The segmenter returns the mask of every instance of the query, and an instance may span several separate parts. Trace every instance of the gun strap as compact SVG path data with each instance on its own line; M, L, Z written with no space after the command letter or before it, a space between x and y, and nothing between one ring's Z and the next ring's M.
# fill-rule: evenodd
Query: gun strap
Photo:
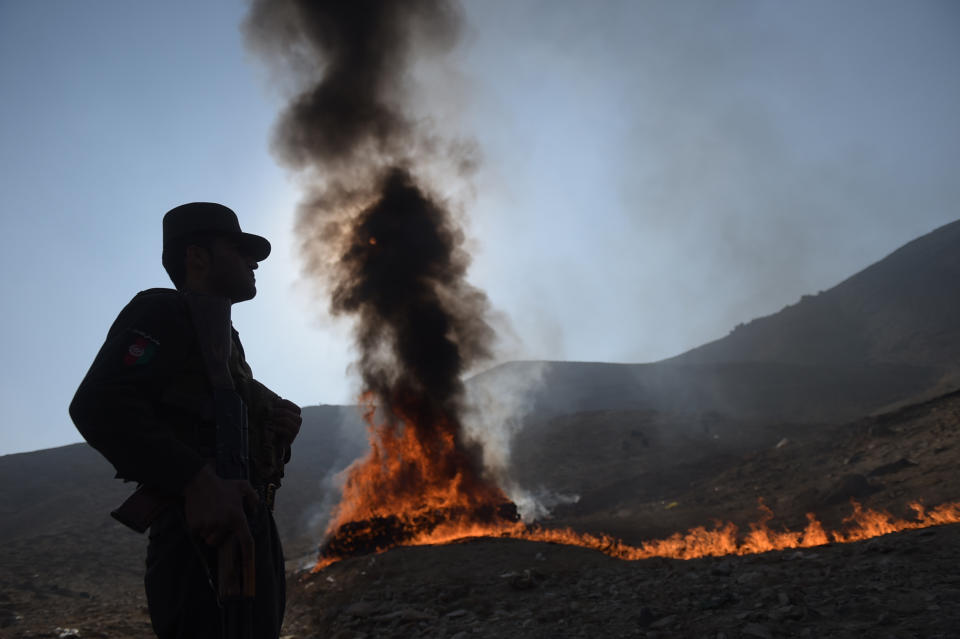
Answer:
M243 400L235 387L229 364L233 344L230 319L231 303L228 298L185 292L184 296L188 304L197 335L205 367L213 389L213 404L216 417L216 472L223 479L250 479L248 448L247 412Z
M214 390L234 390L234 383L229 366L232 347L231 322L231 303L229 298L185 292L184 296L187 302L198 339L204 365Z

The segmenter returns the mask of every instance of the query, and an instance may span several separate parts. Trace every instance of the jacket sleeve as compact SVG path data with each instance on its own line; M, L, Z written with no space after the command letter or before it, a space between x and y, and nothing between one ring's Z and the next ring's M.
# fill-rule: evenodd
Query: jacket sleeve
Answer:
M142 292L120 313L70 405L70 415L81 435L115 467L118 477L139 482L173 492L179 492L204 463L198 452L176 438L172 428L157 412L163 390L181 370L195 339L189 316L179 294L173 290L160 293Z
M252 419L263 425L266 430L270 431L270 443L272 454L278 461L279 467L276 472L281 478L283 475L283 464L289 463L291 456L291 448L289 444L280 444L272 433L272 429L269 425L270 421L269 413L271 408L281 399L279 395L255 379L250 379L249 392L257 408L257 414L251 415Z

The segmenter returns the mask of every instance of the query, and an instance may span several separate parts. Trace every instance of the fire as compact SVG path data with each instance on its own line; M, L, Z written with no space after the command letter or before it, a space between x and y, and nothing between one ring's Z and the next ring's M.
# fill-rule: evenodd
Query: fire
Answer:
M731 522L698 527L634 546L610 536L520 523L515 508L496 485L478 476L466 460L452 428L432 429L444 436L426 441L420 438L416 425L399 416L402 428L397 429L395 419L376 425L372 396L366 395L364 416L371 431L371 454L351 468L315 572L347 556L384 551L392 547L445 544L469 538L482 537L510 538L588 547L622 560L638 560L656 557L690 559L709 556L740 555L858 541L900 531L960 522L960 502L945 503L929 510L917 501L909 504L915 515L912 519L900 519L885 511L866 509L852 500L853 509L839 530L826 530L813 513L807 513L807 525L801 530L775 530L769 526L774 513L760 501L761 518L743 532Z
M475 476L470 464L464 463L460 444L456 441L453 429L445 427L430 429L436 436L426 441L412 422L399 415L400 429L391 421L375 424L376 409L369 394L360 399L366 404L364 418L371 430L371 452L365 460L351 468L343 492L331 529L352 522L382 517L399 516L412 520L438 510L463 509L473 511L490 505L497 506L507 501L505 495L494 485Z
M756 554L769 551L811 547L834 543L849 543L900 531L960 522L960 502L945 503L929 511L917 501L909 504L916 514L916 519L910 520L896 518L887 512L865 509L859 503L853 502L853 513L843 521L847 525L841 530L828 532L811 512L807 514L808 524L802 531L772 530L767 524L773 513L763 505L764 517L758 522L750 525L750 530L741 538L737 526L729 522L710 529L699 527L661 539L644 542L637 546L631 546L609 536L582 534L569 530L535 529L521 534L520 538L590 547L620 559L635 560L657 557L688 559L711 556Z
M396 545L440 543L444 540L515 528L518 522L517 510L497 486L484 478L457 438L458 429L449 426L442 415L426 435L414 422L403 417L400 407L393 407L391 417L378 424L372 393L360 398L366 405L364 416L370 430L371 451L367 458L351 467L323 549L325 556L333 558L380 551Z
M751 524L749 532L742 536L737 526L730 522L718 523L711 528L700 526L664 539L652 540L633 546L611 536L580 533L568 528L554 529L517 523L490 526L449 524L440 526L396 545L438 545L476 537L510 538L577 546L594 549L621 560L639 560L658 557L684 560L712 556L756 554L771 551L820 546L831 543L850 543L905 530L912 530L960 522L960 502L945 503L929 510L917 501L909 504L917 517L911 520L897 518L885 511L866 509L854 501L852 514L844 519L845 526L842 530L827 531L812 513L807 513L808 524L802 531L772 530L767 524L773 513L761 504L764 515L759 522ZM339 560L333 557L321 557L313 570L318 571Z

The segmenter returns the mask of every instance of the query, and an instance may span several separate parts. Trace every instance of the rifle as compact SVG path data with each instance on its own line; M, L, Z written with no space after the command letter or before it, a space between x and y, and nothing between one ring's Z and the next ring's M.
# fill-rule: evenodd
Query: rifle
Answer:
M229 299L184 292L196 331L208 377L213 387L216 430L216 474L223 479L249 480L247 408L234 385L229 365L232 342L230 316L231 303ZM255 595L255 559L244 562L238 541L231 535L218 549L217 588L222 617L222 631L225 639L251 639L253 630L253 602ZM177 499L153 487L141 485L123 504L111 513L114 518L137 532L144 533L160 513Z
M214 403L216 419L216 474L223 479L236 480L249 480L247 409L234 384L229 365L232 342L230 317L231 301L226 298L185 293L197 333L205 366L214 391ZM218 548L217 574L218 582L218 597L221 609L223 639L251 639L253 630L253 603L255 595L255 563L253 554L245 563L236 537L230 536Z

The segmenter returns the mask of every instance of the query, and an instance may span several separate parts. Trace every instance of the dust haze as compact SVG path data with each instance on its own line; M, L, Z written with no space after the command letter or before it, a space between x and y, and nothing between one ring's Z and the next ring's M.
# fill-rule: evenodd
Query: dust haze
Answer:
M952 69L960 55L960 12L954 4L848 3L811 2L794 5L742 2L606 2L602 12L578 3L466 3L469 45L461 56L474 88L463 117L479 132L486 160L478 177L476 273L497 307L509 313L523 342L525 359L652 362L723 336L737 324L775 312L805 295L825 290L908 241L958 217L959 186L953 176L960 161L960 82ZM487 286L523 274L515 287Z

